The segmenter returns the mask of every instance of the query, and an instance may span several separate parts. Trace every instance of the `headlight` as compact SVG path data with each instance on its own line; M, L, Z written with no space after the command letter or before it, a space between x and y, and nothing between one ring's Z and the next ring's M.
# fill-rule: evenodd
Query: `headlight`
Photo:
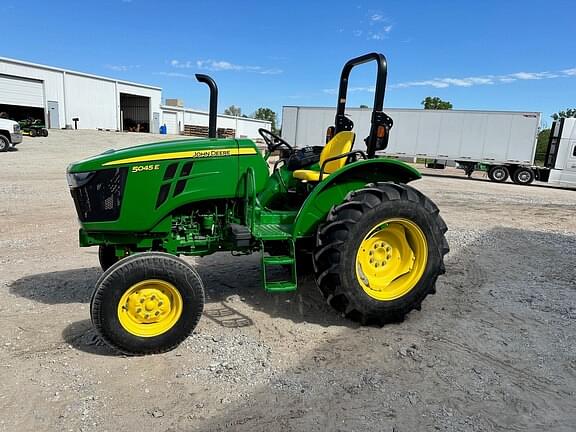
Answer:
M93 171L93 172L70 173L67 173L67 178L68 184L70 188L78 188L83 186L89 182L95 174L97 172Z
M14 129L14 133L16 133L20 132L20 128L19 124L14 124L13 129Z

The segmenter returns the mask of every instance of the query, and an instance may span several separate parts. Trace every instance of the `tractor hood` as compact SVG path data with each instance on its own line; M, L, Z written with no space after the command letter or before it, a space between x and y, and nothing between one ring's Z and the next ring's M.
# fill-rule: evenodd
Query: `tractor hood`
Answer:
M67 173L78 173L135 164L142 164L177 159L228 156L239 154L239 146L243 144L242 141L248 141L245 146L253 149L253 145L249 140L221 139L201 139L164 141L131 147L118 150L111 149L92 157L72 163L68 166Z
M248 167L257 173L256 187L261 188L267 177L268 167L253 141L246 139L213 139L209 138L158 142L119 150L110 150L98 155L72 164L68 167L67 178L82 228L87 232L121 231L126 232L144 232L154 229L170 229L170 217L174 211L193 202L220 199L235 199L245 194L244 175Z

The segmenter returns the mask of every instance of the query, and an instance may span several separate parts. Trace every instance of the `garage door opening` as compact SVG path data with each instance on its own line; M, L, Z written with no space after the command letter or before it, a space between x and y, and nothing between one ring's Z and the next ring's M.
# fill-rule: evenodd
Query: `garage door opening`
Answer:
M43 108L12 105L4 104L0 104L0 118L5 118L17 121L28 120L28 119L35 120L39 120L44 124L45 118L45 113Z
M122 128L123 131L132 132L150 132L150 98L142 96L120 93L120 104Z

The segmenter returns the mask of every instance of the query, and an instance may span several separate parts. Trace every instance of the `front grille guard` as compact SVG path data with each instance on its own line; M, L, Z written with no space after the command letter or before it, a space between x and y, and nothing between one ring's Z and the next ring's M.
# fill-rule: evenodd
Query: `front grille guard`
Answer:
M94 222L113 221L119 219L127 172L127 168L116 168L97 171L92 179L86 184L80 187L71 189L71 193L74 201L78 216L81 222Z

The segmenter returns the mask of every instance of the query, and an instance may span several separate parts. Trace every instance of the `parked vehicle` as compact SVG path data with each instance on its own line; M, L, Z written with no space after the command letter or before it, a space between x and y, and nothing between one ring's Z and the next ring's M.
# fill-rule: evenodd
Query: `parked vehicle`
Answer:
M24 135L28 135L32 137L40 136L44 137L48 137L48 131L45 126L42 120L36 119L27 119L19 121L19 123L21 130Z
M576 187L576 136L575 119L561 119L553 124L544 167L537 167L534 162L541 113L533 112L512 112L400 109L388 109L388 113L394 120L394 128L391 132L389 148L377 154L394 157L427 159L433 163L429 167L442 168L448 163L455 163L469 176L477 169L486 169L490 181L503 182L509 179L518 184L529 184L536 180L569 187ZM297 143L301 146L305 146L322 136L333 109L309 107L288 107L283 108L282 136ZM348 109L347 114L356 123L359 134L367 134L370 120L370 112L364 109Z
M2 118L0 118L0 152L4 152L9 150L9 149L22 142L22 136L19 124L14 121Z
M174 348L192 332L201 316L204 304L204 288L199 275L189 263L176 257L180 255L202 256L227 250L235 255L261 253L262 289L273 293L297 290L297 271L311 271L324 298L338 313L362 324L382 324L402 321L411 310L419 310L424 299L435 292L436 279L445 272L443 260L449 249L445 236L447 228L435 203L407 183L421 177L417 170L401 161L375 157L376 152L385 149L392 121L383 111L387 67L384 55L373 53L349 60L342 69L338 106L330 139L316 158L295 151L291 144L264 128L259 131L268 148L263 157L251 139L216 138L217 86L208 75L195 76L211 88L209 138L154 143L105 153L69 165L67 177L81 225L80 246L99 246L100 265L106 270L96 283L90 306L93 327L107 344L126 354L158 353ZM353 67L369 62L378 63L370 132L362 150L351 150L355 140L354 125L344 114L349 75ZM282 154L271 173L266 159L278 149ZM296 266L309 258L314 266Z

